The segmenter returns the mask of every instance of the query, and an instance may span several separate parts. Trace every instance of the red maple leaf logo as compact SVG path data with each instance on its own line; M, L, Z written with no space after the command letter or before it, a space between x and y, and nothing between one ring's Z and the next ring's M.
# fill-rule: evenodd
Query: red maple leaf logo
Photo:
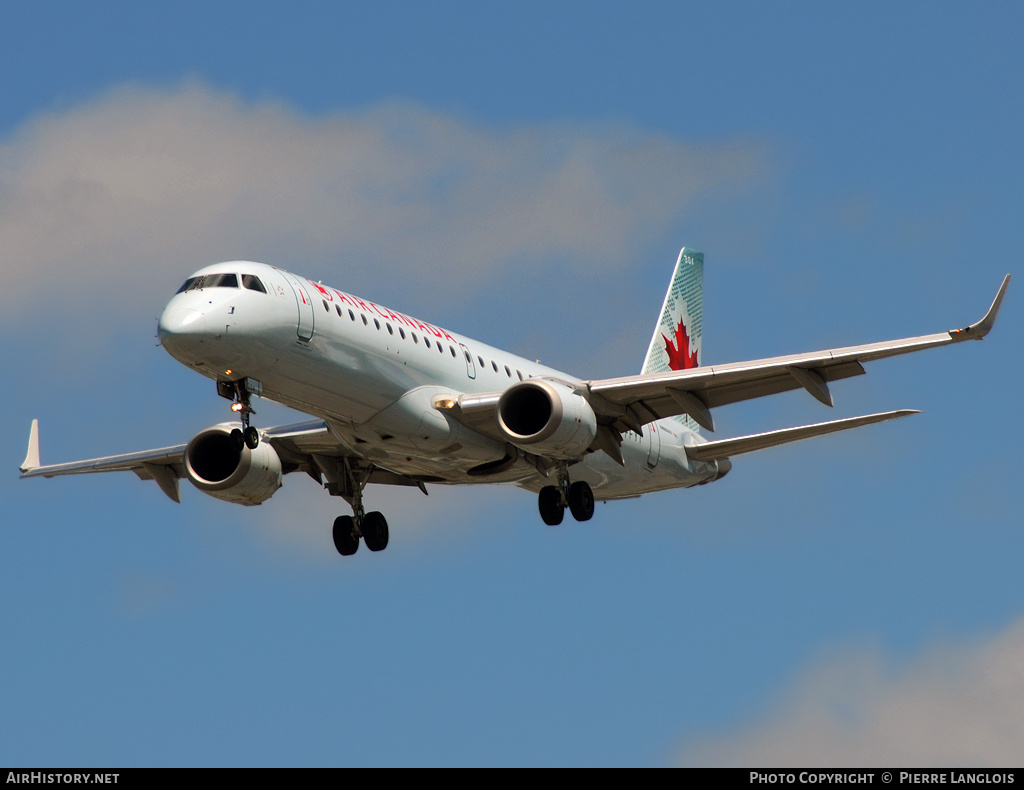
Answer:
M690 352L690 341L687 329L681 319L675 331L675 343L663 334L662 336L665 342L669 368L673 370L682 370L698 367L697 354Z
M332 297L328 290L320 284L309 281L313 286L315 288L319 291L323 298L329 301L333 301Z

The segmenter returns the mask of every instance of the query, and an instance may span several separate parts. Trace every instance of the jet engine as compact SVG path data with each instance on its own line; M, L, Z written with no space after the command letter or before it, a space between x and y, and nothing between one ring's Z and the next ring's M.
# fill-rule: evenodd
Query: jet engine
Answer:
M187 445L184 456L186 476L197 488L213 497L241 505L258 505L270 498L282 484L282 463L277 453L269 443L261 441L253 451L243 444L240 449L231 435L232 425L219 425L200 432Z
M578 457L587 451L596 436L597 424L595 413L584 397L568 385L539 379L530 379L511 386L500 396L497 409L499 425L502 432L511 443L536 454L550 457L570 459Z

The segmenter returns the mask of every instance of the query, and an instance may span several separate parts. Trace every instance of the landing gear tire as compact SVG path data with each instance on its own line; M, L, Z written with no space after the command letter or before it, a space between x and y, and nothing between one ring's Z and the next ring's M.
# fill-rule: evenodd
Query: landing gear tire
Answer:
M337 551L344 556L349 556L355 554L359 546L359 540L354 531L355 525L353 517L349 516L340 516L334 520L333 531L333 538Z
M575 520L583 522L590 520L594 514L595 502L591 487L585 481L578 481L570 485L567 496L569 508Z
M558 488L554 486L547 486L541 489L538 500L540 513L543 520L547 525L554 526L561 524L564 516L564 506L561 500L561 494Z
M389 539L389 531L387 522L382 513L374 511L366 514L363 518L361 526L364 541L368 549L375 552L380 551L387 547Z
M258 446L260 439L258 430L254 426L250 426L246 427L243 436L245 445L251 450L254 450Z
M241 451L241 450L245 443L243 432L239 429L235 428L230 433L231 440L236 450Z

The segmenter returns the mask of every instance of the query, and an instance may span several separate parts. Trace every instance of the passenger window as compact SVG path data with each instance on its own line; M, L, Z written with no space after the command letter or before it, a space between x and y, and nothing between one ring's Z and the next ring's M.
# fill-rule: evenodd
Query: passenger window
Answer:
M522 381L523 379L524 378L522 373L517 368L516 372L519 380Z
M337 312L338 317L342 317L343 315L342 309L341 309L340 305L336 305L335 307Z
M387 323L386 325L388 333L392 335L394 334L393 329L390 323Z
M498 367L495 361L491 360L491 365L492 367L494 372L498 372Z
M404 328L400 327L399 328L399 332L401 339L405 340L405 335Z
M486 367L483 359L482 356L478 356L477 359L480 367L482 368Z
M242 283L244 288L263 293L267 293L266 289L258 277L248 274L242 274Z
M510 367L506 365L504 369L507 375L507 377L511 378L511 372Z
M348 311L350 318L353 322L356 320L354 313L350 308Z
M454 359L456 357L456 353L454 348L453 346L449 346L451 354L451 355Z
M364 324L364 326L368 326L368 322L367 318L365 314L362 314L361 319L362 317L362 321Z
M426 336L424 339L424 343L427 348L431 348L431 341Z
M414 344L418 344L418 338L416 334L417 333L411 332L411 336L414 342Z
M381 326L379 321L378 319L374 319L374 323L377 330L380 330Z
M322 301L325 311L330 312L330 308L326 300L322 300Z

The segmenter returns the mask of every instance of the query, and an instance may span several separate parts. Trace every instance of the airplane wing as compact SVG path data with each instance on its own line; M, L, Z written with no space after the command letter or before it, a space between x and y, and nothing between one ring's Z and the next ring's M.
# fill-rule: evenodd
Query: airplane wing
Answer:
M620 430L632 430L657 419L686 413L707 430L715 430L710 409L727 404L801 388L826 405L833 405L827 383L864 373L863 363L879 359L970 340L980 340L991 330L1011 276L1006 275L989 310L981 320L965 328L910 338L751 361L661 373L582 382L589 401L600 420Z
M143 480L156 480L166 495L176 502L180 502L179 478L185 476L183 458L185 444L145 451L45 466L40 461L38 419L33 419L31 426L27 455L20 468L22 478L60 476L64 475L119 471L133 471Z
M642 434L642 426L655 420L685 413L706 429L714 431L711 409L722 405L802 388L824 404L833 406L828 382L864 374L863 363L879 359L970 340L980 340L991 330L1011 277L1006 275L986 315L979 321L964 328L922 336L764 359L661 373L567 383L579 389L594 410L600 425L621 433L630 430ZM463 395L444 408L469 428L502 440L495 413L502 391ZM616 442L606 431L599 431L595 449L604 449L617 459Z
M400 475L367 464L337 440L323 421L315 420L270 428L261 431L262 440L270 444L280 456L284 472L304 471L322 484L325 476L329 484L335 481L339 462L363 467L370 483L415 486L422 488L422 484ZM27 455L20 468L22 478L44 477L132 470L141 480L155 480L169 498L180 503L180 479L186 477L184 457L187 444L53 465L42 465L40 459L38 419L33 419L31 427Z

